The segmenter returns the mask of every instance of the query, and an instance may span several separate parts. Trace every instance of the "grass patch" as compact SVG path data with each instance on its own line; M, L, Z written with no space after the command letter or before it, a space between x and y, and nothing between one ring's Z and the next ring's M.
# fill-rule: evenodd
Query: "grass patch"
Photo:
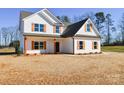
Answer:
M0 53L4 53L15 52L15 48L2 48L4 49L0 49Z
M102 46L102 51L105 52L124 52L124 46Z

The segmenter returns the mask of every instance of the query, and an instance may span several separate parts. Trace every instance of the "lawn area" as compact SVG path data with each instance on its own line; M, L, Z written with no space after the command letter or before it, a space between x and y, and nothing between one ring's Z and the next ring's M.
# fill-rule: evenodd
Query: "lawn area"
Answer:
M103 52L124 52L124 46L103 46L102 49Z
M9 47L11 48L4 48L0 49L0 53L6 53L11 52L15 52L15 48Z
M60 84L64 85L63 84L69 85L67 84L124 84L124 53L108 52L103 53L101 54L81 55L58 54L54 55L55 54L43 55L35 55L23 56L23 55L18 57L14 55L12 55L0 56L0 84Z

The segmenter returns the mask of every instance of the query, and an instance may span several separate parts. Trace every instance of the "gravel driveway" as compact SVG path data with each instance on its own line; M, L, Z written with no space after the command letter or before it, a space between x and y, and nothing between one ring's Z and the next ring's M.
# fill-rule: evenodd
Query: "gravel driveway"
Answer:
M119 84L124 84L124 53L123 53L106 52L101 54L81 55L74 55L64 54L50 55L24 56L20 56L18 57L14 55L0 56L0 84L37 84L35 85L44 84L68 84L66 85L73 84Z

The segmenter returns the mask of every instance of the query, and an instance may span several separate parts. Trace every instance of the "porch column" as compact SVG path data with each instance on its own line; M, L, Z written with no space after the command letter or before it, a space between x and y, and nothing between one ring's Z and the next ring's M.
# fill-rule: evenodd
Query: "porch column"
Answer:
M27 46L27 39L28 38L24 37L24 54L26 54Z
M54 36L54 53L56 53L56 38Z

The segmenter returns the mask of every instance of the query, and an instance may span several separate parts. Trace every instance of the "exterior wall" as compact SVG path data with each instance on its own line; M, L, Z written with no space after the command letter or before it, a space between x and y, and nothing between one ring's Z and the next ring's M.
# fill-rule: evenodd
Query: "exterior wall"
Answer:
M63 38L62 43L62 52L65 53L73 53L73 38Z
M28 45L26 53L28 54L32 54L37 53L35 54L49 53L55 53L54 48L54 38L46 37L48 38L42 37L27 37L27 45ZM45 51L44 49L40 50L32 50L31 42L33 41L46 41L46 47ZM62 39L60 38L55 40L57 41L55 42L59 42L60 44L60 52L62 52L62 47L63 49L62 43Z
M24 51L24 36L22 34L20 37L20 48L23 53Z
M85 32L85 26L88 22L89 23L93 24L90 19L86 21L86 22L79 30L76 34L77 35L86 35L93 36L97 36L96 32L94 28L94 26L92 26L91 32Z
M93 52L91 53L99 52L101 51L100 40L100 38L82 37L75 37L74 40L71 36L71 38L57 38L56 42L60 42L60 52L63 53L72 53L76 54L83 53L88 53ZM29 33L46 34L53 34L60 35L60 33L54 33L53 30L53 25L50 24L40 16L37 14L34 15L23 21L21 21L21 31L22 33L20 37L20 44L21 50L25 51L24 50L24 38L23 33ZM27 36L27 41L28 39L27 44L27 49L26 53L28 54L41 53L52 53L56 52L54 50L54 38L50 37L31 37ZM31 41L46 41L46 50L32 50ZM32 32L32 23L42 24L46 24L46 32ZM94 27L93 27L91 32L85 32L84 27L84 25L83 25L76 34L79 35L84 35L95 36L99 35L95 32L97 32L95 28L94 30ZM85 44L85 48L86 49L82 50L77 49L77 41L80 40L78 41L83 40L86 42ZM98 43L98 49L92 49L92 41L97 41ZM92 24L91 20L87 20L85 24L89 23L90 21ZM62 26L61 30L63 31L64 28Z
M53 25L51 25L37 14L25 20L24 21L24 33L32 33L45 34L56 34L60 35L60 33L53 33ZM32 32L32 23L45 24L46 24L46 32ZM63 27L61 27L61 31L62 29L61 33L63 30Z
M92 53L99 52L97 53L101 52L100 38L92 38L80 37L76 37L74 40L74 54L79 54L83 53L81 54L86 53ZM85 41L85 49L77 49L77 41ZM92 49L92 42L94 41L98 42L98 49Z

